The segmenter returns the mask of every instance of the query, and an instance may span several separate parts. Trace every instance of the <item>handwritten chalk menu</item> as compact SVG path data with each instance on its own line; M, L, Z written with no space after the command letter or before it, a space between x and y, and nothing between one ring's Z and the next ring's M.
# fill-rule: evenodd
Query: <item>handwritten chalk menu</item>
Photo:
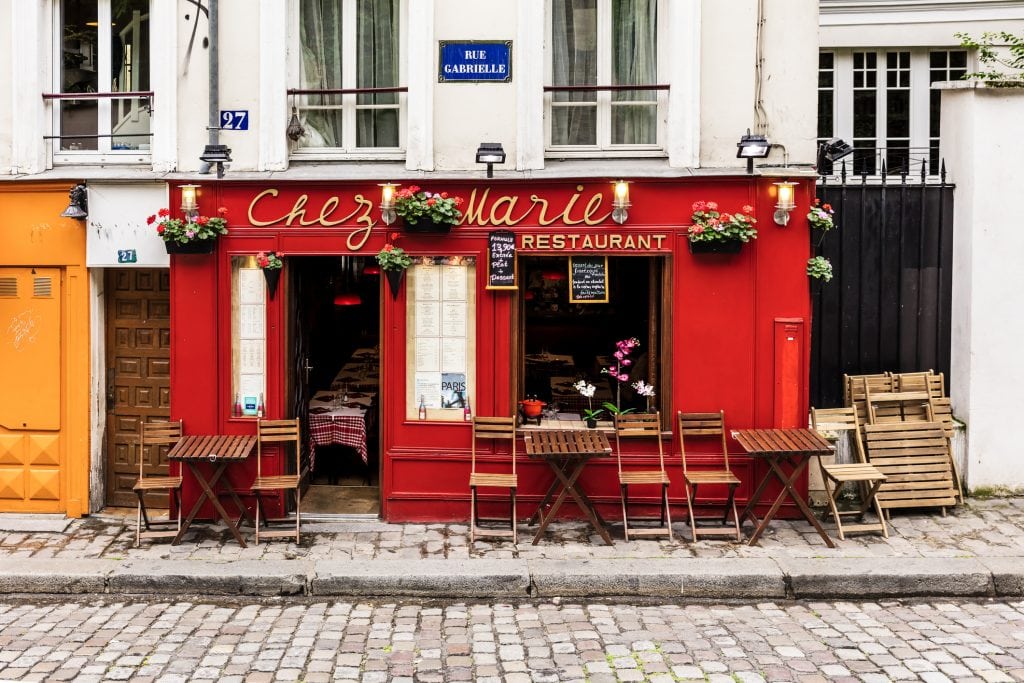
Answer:
M488 233L488 277L486 289L507 290L517 290L517 274L515 244L515 234L511 231L496 231Z
M569 270L570 286L569 299L570 303L608 303L608 281L607 256L570 256L569 261Z

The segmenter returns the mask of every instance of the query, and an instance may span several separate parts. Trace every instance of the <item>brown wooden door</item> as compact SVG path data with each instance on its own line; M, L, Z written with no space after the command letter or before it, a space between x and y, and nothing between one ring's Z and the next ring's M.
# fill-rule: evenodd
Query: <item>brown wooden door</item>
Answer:
M107 404L106 441L106 504L110 506L133 506L138 502L132 488L139 475L139 434L141 421L170 419L169 355L170 351L169 276L168 269L107 269L105 279ZM146 475L167 476L166 448L155 448L145 455ZM147 499L147 506L168 507L166 491Z

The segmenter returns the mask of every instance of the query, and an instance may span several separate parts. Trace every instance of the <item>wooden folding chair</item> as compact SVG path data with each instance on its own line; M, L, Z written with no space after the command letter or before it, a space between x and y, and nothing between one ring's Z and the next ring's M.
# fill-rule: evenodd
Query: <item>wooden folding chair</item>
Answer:
M867 391L878 393L891 393L893 389L893 378L889 373L857 375L843 375L844 391L844 405L856 407L859 424L863 429L869 418L869 413L865 395Z
M139 478L132 488L138 499L137 518L136 547L140 546L141 538L172 538L176 536L181 527L181 498L182 476L145 476L145 463L158 461L153 449L173 446L182 436L182 420L177 421L142 422L140 427L139 454ZM159 491L167 491L173 496L177 515L177 519L151 520L146 509L145 494ZM174 525L173 530L167 527Z
M517 518L516 495L518 484L516 469L516 417L485 417L475 416L472 423L471 470L469 483L471 495L471 515L470 524L471 544L477 535L491 537L512 537L513 544L517 544ZM478 489L483 487L492 488L508 488L510 493L510 529L504 529L479 526L479 522L504 522L504 518L480 518L478 508ZM477 439L511 440L511 473L477 472Z
M881 508L887 511L898 508L940 506L945 516L945 508L956 504L957 490L954 483L948 442L940 422L895 422L864 426L864 444L868 462L888 477L876 495Z
M885 518L876 496L879 489L886 480L887 476L868 463L864 452L855 408L851 406L846 408L824 409L811 408L811 427L827 439L826 432L849 433L853 442L857 462L825 464L819 455L818 463L828 497L831 513L835 521L839 539L845 540L845 532L858 532L881 531L884 537L889 538ZM837 503L843 484L852 483L859 487L861 500L859 510L839 511ZM865 514L872 506L878 516L878 523L866 523L862 521ZM842 516L856 516L859 523L843 526Z
M924 372L900 373L893 374L893 391L900 392L923 391L928 393L931 398L940 399L945 397L944 375L929 370Z
M864 405L867 412L867 424L876 424L896 422L925 421L931 421L929 407L930 397L928 391L875 391L865 379L863 386ZM855 404L859 412L860 407Z
M294 537L296 543L300 543L301 511L301 475L300 462L301 446L300 423L298 418L293 419L273 420L258 419L257 424L257 474L252 486L252 491L256 499L255 531L256 545L258 545L261 537ZM282 528L269 528L273 524L292 521L286 517L262 520L268 525L267 529L261 532L261 515L263 511L262 494L268 491L292 491L295 498L295 511L294 530ZM293 444L295 461L294 466L294 474L286 474L265 476L262 471L262 462L264 446L270 443Z
M629 485L653 484L661 486L661 509L658 527L634 528L632 533L637 536L650 536L667 534L670 541L673 540L668 499L669 478L665 468L660 418L660 413L650 414L617 414L614 422L618 471L623 514L625 540L630 541L629 510ZM658 446L659 462L659 470L627 471L623 469L621 439L634 437L655 438ZM653 521L651 518L643 521Z
M693 542L698 541L698 535L735 535L737 542L742 540L735 500L735 491L741 482L732 472L729 465L729 459L724 421L724 410L716 413L678 413L679 435L685 489ZM722 456L724 460L724 469L695 471L687 468L686 437L716 437L720 439ZM701 484L728 486L728 497L721 517L696 517L694 511L698 487ZM698 529L698 522L719 520L719 525L715 527ZM733 518L732 528L728 524L728 516L731 508Z

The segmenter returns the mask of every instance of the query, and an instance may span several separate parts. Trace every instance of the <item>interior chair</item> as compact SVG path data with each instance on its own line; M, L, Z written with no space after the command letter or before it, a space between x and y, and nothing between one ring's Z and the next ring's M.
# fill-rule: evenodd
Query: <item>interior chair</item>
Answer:
M698 541L698 535L735 535L737 542L742 541L741 530L735 500L735 491L741 482L730 469L723 410L716 413L678 413L679 435L685 489L693 542ZM725 467L721 469L695 471L689 469L687 461L686 440L696 438L719 437ZM721 517L696 517L694 511L698 487L702 484L728 486L728 497ZM699 522L718 521L718 526L699 528ZM728 516L731 509L734 524L728 525Z
M844 541L846 532L868 532L879 531L888 539L888 531L884 515L877 498L878 491L888 477L868 462L867 463L855 407L850 406L845 408L825 409L811 408L811 427L827 439L829 433L849 433L856 462L826 464L819 455L818 461L831 513L835 521L839 538ZM860 506L857 510L843 511L838 510L838 501L843 485L849 483L857 485L860 493ZM872 507L879 518L877 523L863 523L863 516ZM843 525L843 516L858 518L858 523Z
M257 474L252 486L252 491L256 499L255 537L257 546L261 537L294 537L296 543L300 543L301 513L301 474L300 461L301 447L300 422L298 418L293 419L273 420L258 419L257 424ZM264 450L267 444L281 443L286 449L290 443L294 454L294 474L264 475L262 465ZM292 492L295 498L295 510L294 529L290 528L290 519L286 517L271 519L263 519L263 494L272 491ZM287 523L288 528L271 526ZM261 531L261 523L265 523L267 528Z
M668 490L670 481L665 467L660 417L660 411L652 414L616 414L614 423L620 495L622 505L625 539L629 542L631 533L635 536L648 536L667 535L671 542L673 538L668 500ZM630 527L629 508L629 485L656 485L661 487L660 514L657 527ZM625 470L623 466L622 439L641 437L656 439L658 448L659 470ZM636 521L652 522L654 518L650 518Z
M146 462L158 460L154 456L154 449L173 446L182 437L182 420L177 421L142 422L140 428L139 451L138 455L139 467L139 478L132 488L138 499L136 540L135 546L139 546L142 538L172 538L176 536L181 527L181 498L182 476L146 476ZM172 494L177 515L176 519L150 520L144 499L147 493L166 491Z
M518 483L516 469L516 417L483 417L477 416L472 419L471 471L469 483L471 496L470 541L474 543L477 536L498 537L511 537L513 544L517 544L517 521L516 494ZM478 488L508 488L510 497L510 516L508 529L485 526L480 526L480 522L493 523L507 521L502 518L481 518L478 509ZM511 440L510 473L480 472L477 468L477 439L502 440ZM503 462L503 466L510 466Z

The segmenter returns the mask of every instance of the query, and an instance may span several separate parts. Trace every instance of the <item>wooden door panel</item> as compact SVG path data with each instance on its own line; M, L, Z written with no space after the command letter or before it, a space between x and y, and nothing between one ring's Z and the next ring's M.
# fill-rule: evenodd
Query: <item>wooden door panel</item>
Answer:
M139 432L141 421L169 420L169 358L170 352L169 275L166 269L109 269L106 274L107 346L107 379L108 409L106 446L107 460L107 504L113 506L133 506L137 502L132 487L138 478L139 458L144 458L146 475L165 476L169 473L165 448L153 449L142 455L139 451ZM166 493L156 493L146 503L155 507L166 507L168 503Z

